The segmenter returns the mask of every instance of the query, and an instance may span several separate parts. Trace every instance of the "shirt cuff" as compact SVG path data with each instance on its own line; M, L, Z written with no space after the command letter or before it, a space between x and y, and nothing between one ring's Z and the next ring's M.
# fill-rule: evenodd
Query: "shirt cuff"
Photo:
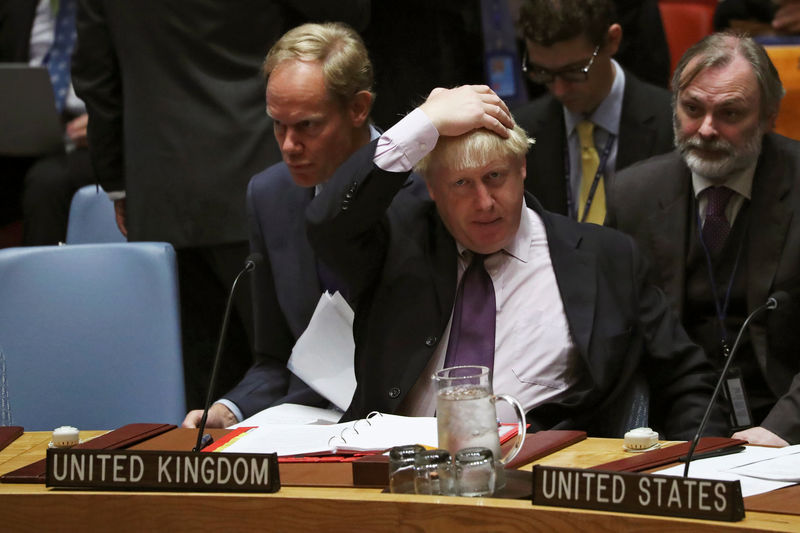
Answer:
M244 418L243 414L237 405L231 401L223 398L218 400L215 402L223 405L227 407L233 414L238 422L241 422Z
M415 165L434 148L440 135L425 113L417 108L384 133L379 139L373 160L376 166L384 170L392 172L403 172L412 170Z
M109 199L109 200L114 201L124 199L126 198L126 191L122 190L124 191L114 191L108 192L106 193Z

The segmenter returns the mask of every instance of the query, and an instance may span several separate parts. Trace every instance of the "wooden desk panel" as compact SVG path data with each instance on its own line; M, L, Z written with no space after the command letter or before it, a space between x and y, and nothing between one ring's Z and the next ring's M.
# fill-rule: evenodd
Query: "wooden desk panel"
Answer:
M274 494L164 493L67 491L50 490L41 485L0 484L0 528L4 531L168 531L172 533L191 530L304 532L309 531L372 531L379 532L412 531L475 532L602 531L617 533L625 531L800 531L800 517L765 513L749 513L744 521L736 524L531 506L530 501L385 494L376 489L354 489L287 487ZM618 439L588 439L538 461L543 464L573 466L597 464L625 456ZM0 473L42 457L50 435L31 433L19 438L15 447L0 452Z

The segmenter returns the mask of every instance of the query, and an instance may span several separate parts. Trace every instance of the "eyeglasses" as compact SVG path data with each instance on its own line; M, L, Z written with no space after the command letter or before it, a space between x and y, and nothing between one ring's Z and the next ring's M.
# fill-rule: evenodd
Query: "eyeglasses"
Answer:
M534 83L547 84L554 82L556 77L558 77L567 82L584 82L588 80L588 74L599 51L600 47L598 44L587 64L583 67L573 67L554 71L546 69L528 61L527 50L524 53L522 65L522 69Z

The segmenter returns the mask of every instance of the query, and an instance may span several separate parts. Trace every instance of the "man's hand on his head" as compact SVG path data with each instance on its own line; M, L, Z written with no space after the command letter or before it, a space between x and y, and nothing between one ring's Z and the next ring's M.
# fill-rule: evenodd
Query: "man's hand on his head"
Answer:
M206 423L206 427L211 428L224 428L237 423L238 421L235 416L228 407L221 403L214 403L210 408ZM186 416L182 424L183 428L197 428L201 422L203 410L191 410Z
M746 440L749 444L781 447L788 446L788 442L765 428L758 426L734 433L731 438Z
M482 127L493 131L504 138L509 136L508 129L514 126L513 119L505 103L486 85L471 85L450 89L437 88L433 90L420 108L427 116L442 136L457 136Z

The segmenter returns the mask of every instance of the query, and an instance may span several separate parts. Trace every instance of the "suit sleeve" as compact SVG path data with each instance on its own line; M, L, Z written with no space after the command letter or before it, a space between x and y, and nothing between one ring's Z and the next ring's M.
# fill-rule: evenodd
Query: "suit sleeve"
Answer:
M255 350L256 360L242 379L224 398L235 403L246 418L270 406L288 402L323 407L328 402L290 372L286 365L296 340L291 331L277 297L274 275L260 224L253 192L253 181L251 181L246 194L251 253L260 253L264 259L252 273L252 295L255 329Z
M669 439L690 440L697 431L714 389L715 373L703 350L692 342L669 306L663 292L655 286L647 283L647 266L629 237L633 250L633 261L638 293L639 311L639 322L644 334L645 353L642 365L650 386L650 417L653 424ZM727 425L717 402L714 408L704 435L728 436Z
M357 151L340 167L307 209L308 237L317 256L343 279L351 291L352 300L358 302L360 296L379 276L386 254L389 238L389 233L386 212L396 194L402 189L409 176L409 172L389 172L380 169L373 164L376 141L372 141Z
M792 381L788 391L779 399L770 411L766 418L762 421L761 426L776 434L791 444L796 444L800 443L800 403L800 374L797 374Z
M101 0L79 0L76 21L78 39L72 65L72 80L76 93L86 104L89 117L88 140L93 167L99 182L107 192L125 190L123 143L123 98L120 71L107 16L105 3Z

